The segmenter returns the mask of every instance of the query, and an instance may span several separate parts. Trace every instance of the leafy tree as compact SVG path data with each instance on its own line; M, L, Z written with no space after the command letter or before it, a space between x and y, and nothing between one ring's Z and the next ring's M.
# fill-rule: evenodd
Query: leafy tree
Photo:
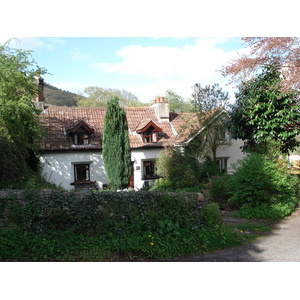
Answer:
M77 107L106 107L107 103L110 99L114 97L118 97L120 106L124 107L125 106L142 106L143 104L139 102L137 97L128 91L115 89L106 89L101 87L93 86L85 88L83 93L79 99L77 103Z
M31 52L17 49L10 48L8 44L0 45L0 125L2 141L8 147L1 147L0 159L2 176L8 180L13 175L15 183L19 178L26 177L24 165L36 169L37 160L34 154L39 148L38 142L41 135L41 126L38 117L40 110L36 109L33 102L38 92L38 87L35 80L35 76L39 68L40 73L46 72L38 67L31 57ZM4 170L8 170L7 165L11 165L11 169L15 169L16 166L22 166L18 174L8 171L3 174ZM12 154L5 153L6 149L14 149Z
M193 87L194 90L192 103L196 112L198 118L198 122L204 129L201 133L196 136L189 146L194 154L196 156L209 158L213 161L217 160L216 154L219 146L226 133L226 124L227 114L218 114L222 109L226 107L229 99L228 92L223 91L219 84L207 85L203 87L197 82ZM216 114L219 117L215 118Z
M131 174L131 161L130 144L128 132L128 127L125 110L119 105L119 101L117 97L115 97L108 101L104 123L103 138L103 158L109 186L114 190L127 188Z
M211 110L222 106L225 108L229 99L228 92L223 91L221 87L216 83L212 85L207 85L203 87L202 87L200 83L196 83L193 87L194 92L192 95L193 98L192 103L197 111L201 111L199 112Z
M196 135L193 140L189 143L188 147L191 154L195 156L198 160L202 160L204 158L211 160L214 162L217 160L217 151L219 146L224 143L228 142L227 128L227 124L228 114L221 109L223 108L219 108L206 113L198 113L199 123L203 129L203 130ZM199 128L196 129L199 131Z
M297 94L290 89L290 91L282 90L282 83L281 74L278 64L264 66L262 73L255 78L245 82L239 87L239 91L236 94L236 103L231 106L230 117L230 128L234 138L240 138L247 141L249 148L263 153L266 149L257 147L260 145L266 146L269 141L278 141L281 152L287 152L294 149L298 143L295 138L299 131L292 125L300 122L299 108L297 104Z
M284 77L283 88L287 89L294 88L300 90L300 79L299 81L300 73L300 39L297 37L246 37L242 39L246 45L246 48L250 50L247 54L242 54L238 59L230 61L229 66L223 66L222 73L225 76L230 76L230 82L240 84L241 82L249 79L257 73L263 65L272 64L275 60L281 66Z
M182 113L183 112L189 112L192 110L192 106L190 102L191 101L185 101L184 98L177 94L173 91L171 90L167 90L165 94L165 101L169 103L170 112Z

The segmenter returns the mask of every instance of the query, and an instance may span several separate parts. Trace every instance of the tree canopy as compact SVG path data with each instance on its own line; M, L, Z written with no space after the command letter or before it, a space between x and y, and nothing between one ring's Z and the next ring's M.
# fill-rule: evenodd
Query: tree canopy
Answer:
M39 147L38 141L41 136L41 126L38 117L39 110L35 108L33 101L38 93L38 86L35 79L38 70L39 75L46 71L39 68L32 58L30 51L10 48L8 44L0 45L0 126L2 147L0 149L0 160L1 164L0 171L8 183L10 177L14 183L19 177L26 176L27 167L36 167L33 154ZM7 149L13 150L13 153L7 153ZM8 164L11 168L4 168ZM9 170L4 174L4 170ZM16 168L16 172L12 171Z
M279 65L274 64L264 66L262 72L256 78L243 82L236 94L236 103L231 106L230 117L230 126L231 132L234 138L240 138L247 141L248 146L253 149L261 145L271 141L276 141L280 146L281 152L287 152L294 149L297 145L295 137L299 133L294 124L299 123L300 119L299 108L297 104L298 94L292 90L287 91L282 89L282 76Z
M246 45L246 48L250 50L248 54L242 54L238 59L230 61L228 65L222 67L222 75L230 77L230 82L240 84L243 80L247 80L254 76L260 70L263 65L270 64L275 62L279 64L283 75L284 75L283 88L287 89L292 88L300 90L300 39L297 37L246 37L242 39Z
M180 113L185 112L189 112L192 110L192 106L190 101L184 99L183 97L171 90L170 89L165 92L165 101L169 103L170 112Z
M194 93L192 95L193 98L192 103L197 111L206 111L214 109L223 106L225 108L229 99L228 92L223 91L221 87L220 87L218 83L216 83L212 85L207 85L203 87L200 83L196 83L195 85L194 83L193 89Z
M102 148L103 146L103 157L106 173L108 180L109 187L114 190L127 188L131 174L131 158L130 145L126 115L124 108L120 107L118 98L115 97L110 100L107 103L106 113L104 122L103 137Z
M76 106L83 107L106 107L108 101L114 97L118 97L120 106L124 107L127 106L141 106L143 105L134 94L124 90L112 89L106 89L101 87L95 86L90 86L85 88L78 101Z

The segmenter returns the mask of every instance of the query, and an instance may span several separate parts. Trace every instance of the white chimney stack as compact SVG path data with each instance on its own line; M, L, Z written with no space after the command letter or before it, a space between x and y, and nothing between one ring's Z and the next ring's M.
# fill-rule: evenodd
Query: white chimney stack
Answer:
M169 121L169 112L170 112L169 108L169 104L168 102L164 102L164 97L160 97L154 100L153 101L152 107L154 108L156 114L160 120L165 121Z

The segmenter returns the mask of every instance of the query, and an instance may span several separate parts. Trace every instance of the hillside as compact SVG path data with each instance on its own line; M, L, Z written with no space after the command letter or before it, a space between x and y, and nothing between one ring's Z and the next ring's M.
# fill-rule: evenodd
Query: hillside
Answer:
M53 86L49 84L45 83L44 90L45 104L51 106L76 106L77 100L78 95L67 91L64 91Z

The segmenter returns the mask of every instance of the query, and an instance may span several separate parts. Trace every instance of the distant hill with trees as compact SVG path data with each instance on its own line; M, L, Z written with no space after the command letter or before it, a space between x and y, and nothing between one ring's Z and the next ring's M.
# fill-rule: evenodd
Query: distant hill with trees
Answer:
M148 104L140 102L136 96L131 93L124 90L112 89L107 89L99 87L92 86L84 89L83 93L77 94L62 90L56 87L49 84L45 83L44 90L45 104L49 106L58 106L81 107L105 107L108 100L118 96L119 102L121 106L144 106Z
M77 94L62 90L53 86L49 84L45 83L44 90L45 104L51 106L77 106L77 100L79 96Z

